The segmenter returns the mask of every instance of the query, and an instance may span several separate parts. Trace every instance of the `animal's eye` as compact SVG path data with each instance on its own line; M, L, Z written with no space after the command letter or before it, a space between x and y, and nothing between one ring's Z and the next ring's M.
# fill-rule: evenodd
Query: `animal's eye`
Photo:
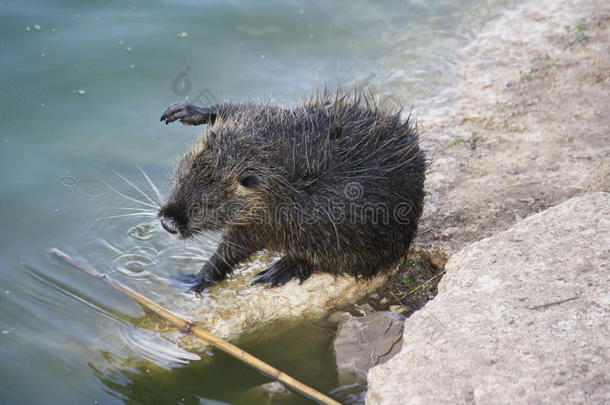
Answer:
M259 185L260 183L260 178L255 174L247 172L245 172L240 175L239 180L240 185L247 188L253 188Z

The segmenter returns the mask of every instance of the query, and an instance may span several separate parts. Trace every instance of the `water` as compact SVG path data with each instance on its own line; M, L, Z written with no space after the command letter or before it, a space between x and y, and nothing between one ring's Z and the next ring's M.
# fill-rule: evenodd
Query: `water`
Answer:
M49 258L49 247L61 248L145 292L172 291L166 279L167 260L185 256L185 266L196 268L213 244L203 244L203 253L191 246L171 243L148 218L130 217L94 220L124 212L111 208L139 206L111 191L104 183L143 199L112 170L146 188L139 166L163 189L167 172L196 131L191 128L161 125L157 119L167 104L185 98L205 104L217 100L250 98L291 104L321 84L367 87L389 104L413 105L455 81L455 50L470 39L488 19L509 4L509 0L363 1L312 2L248 1L205 2L189 0L88 2L51 0L0 1L0 160L1 176L0 243L0 403L214 403L264 403L251 389L269 380L220 352L189 353L178 348L164 337L143 327L149 317L136 304L89 278ZM325 392L333 391L338 399L352 403L358 401L351 391L338 389L328 324L278 323L237 342L274 365ZM312 403L297 396L292 403Z

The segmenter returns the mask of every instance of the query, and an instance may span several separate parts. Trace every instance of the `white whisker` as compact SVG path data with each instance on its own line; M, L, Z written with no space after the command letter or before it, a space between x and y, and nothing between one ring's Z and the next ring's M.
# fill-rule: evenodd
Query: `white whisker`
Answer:
M106 219L110 219L128 217L153 217L154 215L155 214L145 213L130 213L132 214L127 214L117 215L107 216L98 218L98 220Z
M218 244L220 240L220 237L213 237L209 235L197 234L194 239L200 242L208 243L209 244Z
M203 256L209 257L210 253L214 252L217 245L218 245L218 241L207 240L200 238L196 237L192 239L193 245L200 251Z
M201 239L203 235L196 235L194 239L193 240L197 245L198 241L200 243L204 243L209 244L209 241L203 240ZM239 245L226 241L223 242L227 244L227 245L235 247L237 249L242 249ZM219 255L220 258L227 266L232 267L223 256ZM206 253L204 248L199 245L199 249L205 254ZM209 251L213 249L209 248L206 250ZM218 241L215 243L214 244L218 244Z
M158 208L157 206L149 204L143 201L136 199L125 194L117 190L109 184L105 182L102 183L117 194L129 200L149 207L155 210L159 209Z
M195 246L200 250L204 250L202 244L207 245L209 244L207 240L201 239L196 236L192 239L192 240Z
M123 207L114 207L110 209L117 210L124 210L135 211L146 212L156 214L156 211L149 209L145 208L141 208Z
M149 185L152 189L158 198L159 205L164 200L163 196L160 190L154 183L141 167L137 165L136 166L145 178Z
M112 170L114 174L120 177L121 178L140 193L141 194L152 203L155 208L160 208L158 203L154 201L145 193L132 182L125 177L121 175L121 174L114 170Z

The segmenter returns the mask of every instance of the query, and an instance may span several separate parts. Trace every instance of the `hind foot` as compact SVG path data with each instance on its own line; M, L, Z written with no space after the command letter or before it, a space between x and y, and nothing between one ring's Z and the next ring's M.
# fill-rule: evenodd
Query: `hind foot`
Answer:
M311 267L307 262L290 258L283 258L268 267L263 271L256 274L257 278L251 283L253 285L261 283L266 283L273 287L281 286L285 284L293 278L298 278L301 284L310 277L313 271Z

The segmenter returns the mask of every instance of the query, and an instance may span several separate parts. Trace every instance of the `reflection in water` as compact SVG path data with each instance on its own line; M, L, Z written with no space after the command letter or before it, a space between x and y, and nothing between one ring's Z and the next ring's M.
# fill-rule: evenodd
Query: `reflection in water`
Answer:
M213 400L234 404L247 404L266 403L266 397L259 386L271 380L237 360L219 351L213 351L212 355L202 355L202 360L181 365L168 363L164 366L132 357L119 357L112 353L100 352L96 362L91 362L90 366L107 388L128 403L162 404L175 403L198 404ZM357 393L362 391L362 386L354 385L337 388L337 377L335 367L327 367L335 361L330 346L334 329L333 325L322 323L305 323L278 321L263 332L253 333L242 337L236 343L247 351L261 358L274 358L273 365L294 376L305 380L315 378L312 386L325 392L332 392L333 397L347 404L355 404L362 400ZM293 393L279 404L311 404L313 401Z
M101 301L93 296L87 296L83 291L79 291L64 283L51 277L32 267L28 267L28 273L34 281L31 293L25 296L30 303L60 312L69 318L78 314L81 309L81 305L85 305L92 315L101 315L107 320L106 327L97 329L95 337L111 343L111 345L120 350L126 358L139 358L155 364L160 367L168 368L195 360L200 360L200 356L183 350L174 343L158 333L135 326L144 324L141 312L135 316L126 315L123 311L106 305L108 300ZM55 297L55 292L74 301L75 305L59 305ZM109 287L97 282L95 285L104 296Z
M156 364L161 367L168 369L177 364L186 364L194 360L201 360L200 356L196 354L188 352L177 347L174 343L154 332L131 326L132 327L120 327L117 334L118 338L127 344L135 356Z

